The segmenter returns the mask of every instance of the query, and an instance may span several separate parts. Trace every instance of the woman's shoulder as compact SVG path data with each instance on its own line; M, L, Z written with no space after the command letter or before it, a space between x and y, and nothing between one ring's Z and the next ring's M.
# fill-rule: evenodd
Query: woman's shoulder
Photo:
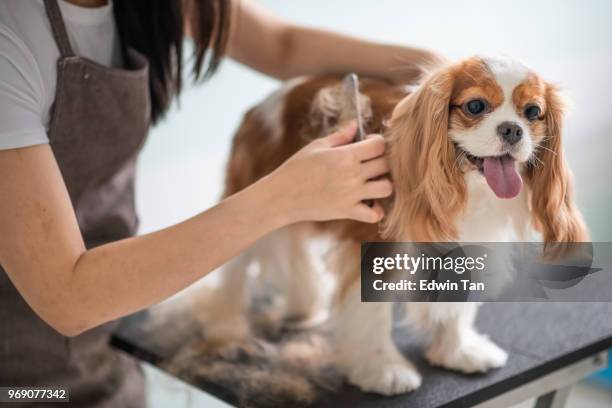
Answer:
M36 0L31 1L4 0L0 2L0 70L2 74L0 78L0 149L30 144L34 140L39 143L45 139L43 126L45 122L46 108L52 101L48 101L49 87L55 84L45 83L40 67L50 69L49 65L55 65L50 54L45 61L44 53L37 52L33 42L36 36L50 36L50 29L42 20L45 15L43 2ZM49 46L44 39L39 38L37 47Z
M51 62L55 62L57 51L50 24L46 15L44 4L41 0L1 0L0 5L0 51L12 55L16 52L26 55L41 68Z
M11 85L20 90L22 95L28 95L28 106L40 113L43 122L47 122L49 109L53 101L56 77L56 62L59 54L46 13L43 0L1 0L0 5L0 63L5 81L11 81Z
M51 28L41 23L46 15L44 4L42 0L31 0L27 1L19 0L2 0L0 3L0 25L4 26L20 36L24 36L29 31L33 30L39 32L44 29L48 30Z

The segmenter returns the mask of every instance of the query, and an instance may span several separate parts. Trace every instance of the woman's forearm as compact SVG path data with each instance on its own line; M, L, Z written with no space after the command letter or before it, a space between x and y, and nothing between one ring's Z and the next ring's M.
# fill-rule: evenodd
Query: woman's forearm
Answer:
M157 303L186 287L238 254L263 235L289 222L286 218L287 211L280 210L282 196L277 195L267 178L225 200L206 211L184 222L156 232L104 245L83 253L76 263L67 288L62 292L65 308L56 310L68 325L61 330L67 334L76 334L104 322L109 321Z
M399 83L403 82L408 83L423 73L423 69L427 69L437 66L443 61L442 57L428 50L407 46L387 45L321 30L297 26L291 26L285 30L285 42L287 49L284 56L285 60L281 65L282 69L281 77L288 78L301 75L310 75L334 73L343 74L349 72L356 72L361 75L384 78Z
M280 79L286 79L303 75L334 74L344 74L348 72L356 72L361 75L380 77L398 83L410 83L420 76L424 70L439 65L444 59L431 51L412 47L381 44L327 31L295 25L275 15L255 2L248 0L232 3L232 20L228 46L228 56L261 72Z

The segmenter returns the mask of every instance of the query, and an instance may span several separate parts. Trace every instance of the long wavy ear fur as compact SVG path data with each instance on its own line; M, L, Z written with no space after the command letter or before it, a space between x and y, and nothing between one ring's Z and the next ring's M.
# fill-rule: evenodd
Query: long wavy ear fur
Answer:
M457 238L456 217L463 207L466 199L466 189L464 179L460 170L455 164L456 159L455 148L448 136L449 118L449 105L454 83L454 74L449 67L435 73L421 85L417 91L406 98L394 109L389 125L390 139L390 156L391 174L394 184L395 192L382 227L381 235L386 239L425 241L443 241Z
M544 242L548 243L585 242L590 239L582 217L573 200L572 174L566 163L562 147L562 122L565 106L561 93L554 85L546 84L546 106L545 121L547 129L547 134L537 151L538 160L528 168L528 179L531 189L531 202L535 228L541 232Z

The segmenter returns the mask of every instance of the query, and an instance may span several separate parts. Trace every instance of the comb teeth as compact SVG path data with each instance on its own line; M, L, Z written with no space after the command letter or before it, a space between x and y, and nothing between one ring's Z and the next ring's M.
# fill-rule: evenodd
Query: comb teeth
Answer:
M365 133L363 125L363 120L361 111L358 76L354 73L348 73L345 77L343 81L342 94L342 98L344 98L343 104L346 108L347 113L351 115L346 119L355 119L357 123L357 128L355 141L362 141L365 137ZM361 201L369 207L373 207L374 203L373 199L368 199Z
M346 120L353 119L357 121L356 141L362 141L365 137L365 132L363 126L363 120L361 112L358 76L354 73L348 73L343 80L343 92L344 103L343 105L347 107L347 112L350 116Z

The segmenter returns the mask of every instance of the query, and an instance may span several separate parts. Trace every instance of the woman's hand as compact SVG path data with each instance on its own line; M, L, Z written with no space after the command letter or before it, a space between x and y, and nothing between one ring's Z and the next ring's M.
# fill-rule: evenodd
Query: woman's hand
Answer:
M382 207L376 201L371 208L361 201L367 199L374 199L387 197L392 194L392 183L386 178L378 178L388 172L389 168L384 154L386 141L379 135L369 135L363 142L351 143L354 138L356 129L355 123L350 125L324 138L315 140L294 155L269 176L270 185L285 202L281 207L289 214L289 222L308 221L320 221L336 219L351 219L371 223L379 222L384 214Z

